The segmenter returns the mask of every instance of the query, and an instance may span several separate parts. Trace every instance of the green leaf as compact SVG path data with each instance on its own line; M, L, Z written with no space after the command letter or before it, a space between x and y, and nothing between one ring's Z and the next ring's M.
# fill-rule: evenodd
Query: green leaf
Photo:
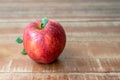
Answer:
M16 40L17 43L21 44L23 41L19 36Z
M48 20L45 16L41 21L41 27L44 28L48 21Z
M24 55L28 54L27 53L25 49L23 49L21 53Z

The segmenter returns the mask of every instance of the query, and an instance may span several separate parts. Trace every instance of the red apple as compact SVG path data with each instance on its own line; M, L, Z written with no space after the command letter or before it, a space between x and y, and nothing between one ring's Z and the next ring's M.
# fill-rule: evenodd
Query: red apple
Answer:
M23 36L23 45L27 53L30 57L31 58L35 61L39 63L50 63L57 59L58 57L62 52L65 46L66 42L66 37L65 32L63 28L59 23L55 21L50 19L49 20L45 19L48 21L44 22L44 19L42 23L42 20L36 20L36 21L29 24L24 31Z

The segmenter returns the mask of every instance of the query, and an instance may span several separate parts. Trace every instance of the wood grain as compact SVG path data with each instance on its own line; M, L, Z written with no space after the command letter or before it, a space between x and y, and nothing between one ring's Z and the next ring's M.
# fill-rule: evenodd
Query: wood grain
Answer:
M20 79L27 80L120 80L120 4L120 0L18 0L0 0L0 56L0 80L22 80ZM39 64L35 62L26 55L21 55L21 51L23 48L22 44L20 45L15 42L16 38L20 36L21 37L26 26L31 22L35 21L36 19L40 19L44 17L44 16L49 17L47 18L53 19L61 23L66 32L67 40L66 45L64 50L58 59L54 62L50 64Z
M0 79L13 80L19 80L23 79L28 80L60 80L58 79L63 80L119 80L120 78L119 79L120 74L115 74L113 73L109 74L105 73L107 74L101 73L96 74L92 73L94 74L88 73L84 73L86 74L77 73L79 74L74 73L70 74L72 73L66 74L67 73L61 74L52 73L51 75L49 74L45 74L41 73L43 74L39 73L11 73L10 75L7 73L2 73L4 74L0 74L0 75L5 77L1 78ZM12 76L14 77L11 77Z

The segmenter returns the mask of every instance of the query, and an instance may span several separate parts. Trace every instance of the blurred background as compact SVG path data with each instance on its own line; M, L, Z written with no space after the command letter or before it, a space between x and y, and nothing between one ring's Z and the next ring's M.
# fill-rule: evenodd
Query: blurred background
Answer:
M119 32L119 27L118 27L120 24L119 19L120 21L120 1L118 0L0 0L0 34L6 33L8 34L12 32L17 34L22 33L27 24L37 19L40 19L44 17L49 17L47 18L53 19L61 23L64 27L66 31L68 36L70 39L66 39L69 40L79 40L81 39L77 39L74 37L71 36L83 35L83 33L87 36L92 36L99 35L96 37L100 37L102 36L101 32L107 33L110 31L112 31L109 35L114 32ZM2 30L3 27L5 30ZM73 32L75 33L71 33L71 31ZM80 32L79 34L76 32ZM13 39L11 36L9 39L9 41L11 37ZM1 42L4 40L0 40ZM7 28L9 28L9 29L5 29ZM104 33L103 35L105 36ZM3 36L2 34L1 37ZM11 42L13 41L12 39ZM71 37L69 37L70 35Z

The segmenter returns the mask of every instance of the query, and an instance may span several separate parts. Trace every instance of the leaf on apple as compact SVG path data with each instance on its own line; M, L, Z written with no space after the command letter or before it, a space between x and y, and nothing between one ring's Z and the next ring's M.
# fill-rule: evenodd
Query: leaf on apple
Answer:
M21 53L24 55L28 54L27 53L25 49L23 49Z
M17 43L21 44L23 41L19 36L16 40Z
M41 27L44 28L48 21L48 19L46 17L42 19L41 23Z

